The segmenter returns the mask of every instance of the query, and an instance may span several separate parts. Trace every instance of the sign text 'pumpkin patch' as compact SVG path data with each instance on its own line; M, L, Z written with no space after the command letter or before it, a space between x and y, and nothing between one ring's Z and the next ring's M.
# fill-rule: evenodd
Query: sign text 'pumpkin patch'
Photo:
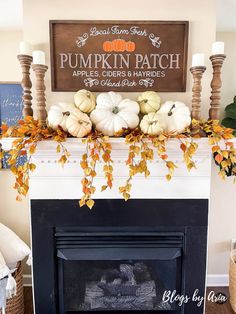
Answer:
M88 88L92 91L143 91L152 89L158 91L172 92L185 91L186 85L186 70L187 54L188 32L188 22L184 21L110 21L50 21L52 76L52 89L55 91L75 91L79 89Z

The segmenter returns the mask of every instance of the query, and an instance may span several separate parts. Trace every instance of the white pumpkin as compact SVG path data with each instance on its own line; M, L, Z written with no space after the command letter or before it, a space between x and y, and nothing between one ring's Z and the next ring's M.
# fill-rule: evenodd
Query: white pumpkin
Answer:
M153 135L158 135L162 133L164 131L165 127L165 119L163 115L158 112L152 112L144 116L142 120L141 119L140 126L141 130L144 134Z
M191 123L191 116L189 108L182 102L178 101L174 102L175 101L166 101L161 107L159 111L160 115L161 113L165 119L165 132L168 133L179 133L183 132L185 128L189 126Z
M127 99L122 99L122 96L119 94L114 92L100 93L97 98L97 105L94 111L92 111L90 117L95 126L97 130L103 133L104 135L113 136L124 128L125 129L129 128L133 129L139 125L139 119L138 115L139 111L139 106L137 102Z
M89 134L91 131L92 127L92 123L87 114L84 113L79 110L80 109L75 108L67 119L66 124L68 131L72 136L80 138L85 136Z
M48 113L48 118L47 116L49 126L54 129L57 129L59 125L63 130L67 132L66 122L68 117L75 108L76 107L72 104L63 102L59 102L51 107Z
M161 98L160 97L156 92L152 91L144 91L138 98L138 102L140 106L140 109L143 114L147 114L151 112L155 112L159 110L161 102Z
M74 100L76 107L80 110L85 113L89 113L95 108L96 100L95 96L91 92L84 89L80 90L74 95Z

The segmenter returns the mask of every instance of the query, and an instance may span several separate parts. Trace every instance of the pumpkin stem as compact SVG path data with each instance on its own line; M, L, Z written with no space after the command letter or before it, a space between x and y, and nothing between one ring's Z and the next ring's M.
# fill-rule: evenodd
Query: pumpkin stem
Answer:
M168 116L170 116L174 113L173 112L172 110L176 107L174 103L168 113Z
M112 113L117 114L119 112L119 108L116 106L112 109Z
M68 111L64 112L62 112L63 116L70 116L70 112Z
M79 120L78 123L82 125L83 123L87 125L89 125L89 122L88 122L84 120Z
M159 122L158 120L153 120L155 121L152 121L148 124L152 125Z
M148 101L148 99L145 99L141 101L140 100L139 104L142 105L147 103Z

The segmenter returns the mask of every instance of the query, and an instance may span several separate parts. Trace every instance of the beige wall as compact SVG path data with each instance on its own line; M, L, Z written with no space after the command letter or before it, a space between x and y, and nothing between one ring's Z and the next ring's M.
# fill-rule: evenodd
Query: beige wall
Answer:
M36 48L46 50L48 65L49 63L49 34L48 23L49 19L96 19L171 20L190 20L189 52L188 65L191 66L191 54L197 52L204 52L208 57L210 52L212 43L215 39L215 17L214 0L204 0L194 1L184 0L180 1L166 0L129 0L112 1L108 0L93 0L89 1L75 0L68 1L60 0L54 0L50 1L44 0L38 2L30 0L24 0L24 25L23 29L24 39L31 42ZM233 203L233 191L235 187L230 182L222 183L214 173L212 177L212 194L210 220L209 247L209 274L227 274L228 266L229 242L232 237L236 237L235 227L236 215ZM0 220L7 224L19 233L24 239L28 239L29 226L28 217L27 201L19 204L14 201L14 193L11 189L12 179L8 171L0 174L0 196L1 200L0 215ZM19 67L15 59L19 37L10 38L10 32L7 39L0 33L1 45L3 37L5 50L0 52L0 80L19 80ZM203 111L205 118L207 116L210 91L209 87L211 76L211 68L207 58L207 70L203 80ZM48 107L57 100L72 100L72 93L51 93L50 88L50 69L46 77ZM162 99L181 99L190 105L191 99L191 76L188 74L187 93L161 93ZM136 94L129 93L128 97L135 98ZM229 64L233 60L228 57ZM6 55L2 59L2 53ZM230 94L226 90L225 95Z
M232 102L234 96L236 96L236 32L218 32L216 36L218 41L224 41L225 43L225 52L227 56L225 60L223 69L222 74L222 110L221 114L223 118L224 112L224 107Z
M1 55L0 62L0 81L20 81L21 79L21 73L17 58L16 57L18 49L19 41L22 40L22 36L23 32L21 31L1 31L0 29L0 41L1 45L0 54Z

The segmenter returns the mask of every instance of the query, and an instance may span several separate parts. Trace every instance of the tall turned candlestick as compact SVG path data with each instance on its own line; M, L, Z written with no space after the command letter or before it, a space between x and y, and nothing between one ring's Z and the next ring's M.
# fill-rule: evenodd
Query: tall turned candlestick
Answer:
M37 116L39 120L41 126L45 127L46 125L47 112L46 109L46 103L45 92L46 88L44 82L45 74L48 68L46 65L37 64L33 64L32 67L35 73L36 77L36 96L37 112Z
M23 109L23 113L24 117L29 116L33 116L32 102L31 89L32 85L30 77L30 69L32 61L33 60L31 56L21 54L17 56L17 57L20 63L22 70L22 78L21 85L23 90L23 94L22 97L24 106Z
M195 66L190 68L190 72L192 73L193 77L193 84L192 93L193 91L192 98L192 110L191 114L193 119L200 120L201 118L201 92L202 90L201 81L204 71L205 73L206 67L204 66Z
M209 119L214 120L219 120L220 112L220 104L221 94L220 96L222 83L221 78L221 69L224 61L226 57L226 55L222 54L217 54L215 55L210 56L210 59L212 63L213 71L213 77L211 83L211 98L210 96L211 101L210 105L211 107L209 111Z

